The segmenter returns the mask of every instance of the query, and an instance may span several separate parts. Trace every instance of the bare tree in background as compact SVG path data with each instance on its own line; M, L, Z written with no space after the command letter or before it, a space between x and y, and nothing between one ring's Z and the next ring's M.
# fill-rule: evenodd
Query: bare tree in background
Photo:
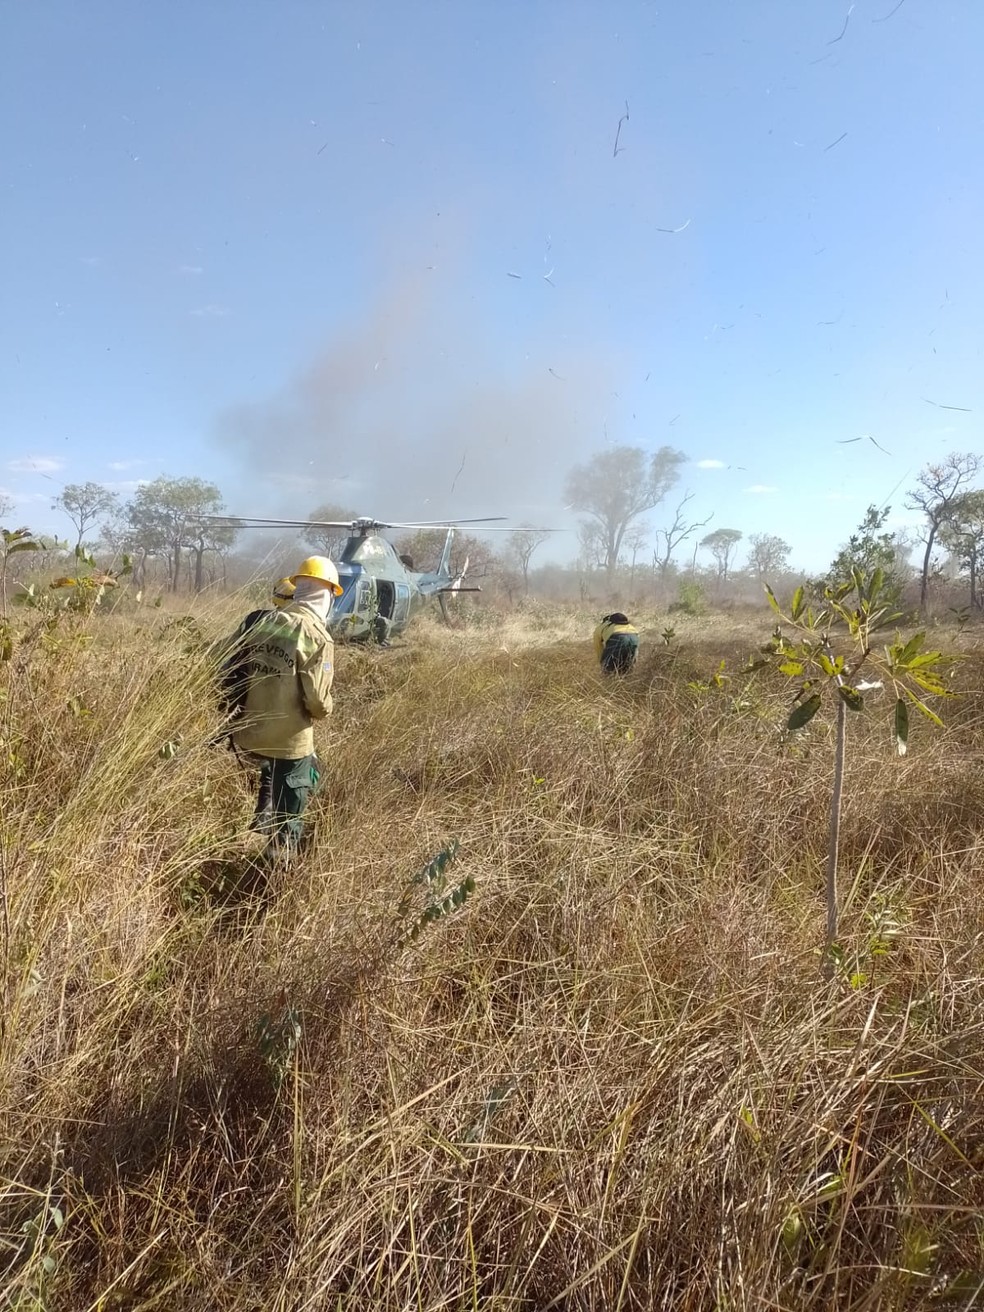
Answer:
M658 505L679 477L679 467L686 459L685 454L665 445L652 454L639 447L623 445L600 451L584 464L574 467L568 476L565 487L565 497L572 507L588 516L587 523L596 530L602 564L610 580L617 566L626 532L635 519Z
M750 538L749 567L754 573L759 583L764 584L788 569L788 558L791 548L783 539L775 535L765 534L752 534Z
M630 563L629 584L629 596L634 598L634 584L639 553L649 540L650 530L646 524L639 522L634 522L627 530L624 539L624 545L629 554Z
M721 528L705 536L700 543L701 547L710 551L717 564L718 570L718 578L721 583L726 583L731 561L736 547L743 535L739 530Z
M585 569L592 570L604 568L605 558L604 538L601 527L595 522L588 520L581 520L578 526L578 539L581 557Z
M973 453L951 453L942 463L929 463L918 476L916 487L907 495L905 504L909 508L921 511L926 517L923 536L925 547L921 568L920 587L920 608L926 606L932 552L941 528L947 522L955 499L979 473L981 468L981 457Z
M524 596L529 594L529 571L532 555L550 536L548 531L538 529L525 523L511 535L506 554L507 558L515 563L522 577Z
M661 581L665 581L675 550L695 532L709 523L713 517L713 513L701 521L688 522L685 508L695 495L689 490L675 509L673 523L667 528L657 528L656 533L657 547L652 561Z
M312 523L303 530L303 540L320 554L327 556L332 559L338 559L350 534L346 529L319 527ZM330 503L325 503L315 508L310 514L310 521L335 521L347 524L358 518L357 513L345 507Z
M9 516L13 513L15 503L11 497L0 493L0 516L5 518Z

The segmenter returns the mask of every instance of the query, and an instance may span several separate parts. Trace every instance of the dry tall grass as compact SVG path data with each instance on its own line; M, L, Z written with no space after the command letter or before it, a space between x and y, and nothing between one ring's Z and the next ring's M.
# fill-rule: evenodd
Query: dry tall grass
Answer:
M556 1309L900 1309L975 1305L984 1267L984 1103L981 1099L984 937L979 835L984 704L979 656L969 659L943 734L916 726L907 759L890 756L887 726L853 719L843 840L845 968L831 986L819 982L830 731L819 724L783 748L776 733L780 692L764 685L700 688L734 641L649 645L638 671L618 687L600 682L586 644L500 631L460 639L422 629L405 649L339 652L336 715L322 741L326 773L315 846L304 869L260 892L249 877L248 792L231 754L213 746L207 670L190 635L157 617L28 630L0 674L0 856L3 880L2 1205L6 1306L24 1312L358 1309L495 1312ZM463 910L400 947L396 909L407 879L454 835L462 841L454 872L478 884Z

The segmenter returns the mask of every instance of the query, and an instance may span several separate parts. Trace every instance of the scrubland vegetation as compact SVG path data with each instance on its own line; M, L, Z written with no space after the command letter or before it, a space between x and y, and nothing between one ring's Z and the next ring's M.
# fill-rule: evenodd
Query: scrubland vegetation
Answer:
M203 645L224 623L204 606L193 623L155 609L54 621L20 612L0 669L0 834L3 886L2 1175L3 1305L19 1312L292 1309L856 1309L978 1306L984 1277L984 1107L981 1053L984 947L979 820L983 799L984 659L967 629L942 732L916 716L906 757L894 755L887 713L852 717L841 842L841 958L832 982L820 973L833 719L820 715L794 737L782 733L791 691L772 671L714 683L722 659L736 671L768 630L678 617L668 646L655 619L637 670L620 685L601 682L588 651L589 617L544 613L451 634L422 623L403 647L338 651L336 713L320 740L326 775L313 847L303 868L262 887L251 867L247 781L231 753L217 746ZM456 858L415 884L413 877L457 838Z

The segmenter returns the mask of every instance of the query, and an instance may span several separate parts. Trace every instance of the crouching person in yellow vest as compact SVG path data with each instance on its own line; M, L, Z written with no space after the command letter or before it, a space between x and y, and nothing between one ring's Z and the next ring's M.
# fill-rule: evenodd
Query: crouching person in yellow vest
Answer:
M622 612L615 612L603 617L594 633L595 656L606 674L623 674L632 668L637 656L639 643L638 631Z
M296 852L303 836L303 814L320 778L314 747L313 723L326 718L332 710L333 643L326 626L334 596L342 594L335 565L327 557L310 557L289 580L294 586L293 598L279 609L260 615L239 639L245 686L241 714L233 733L234 746L259 764L261 797L257 803L268 801L270 840L266 853L273 861Z

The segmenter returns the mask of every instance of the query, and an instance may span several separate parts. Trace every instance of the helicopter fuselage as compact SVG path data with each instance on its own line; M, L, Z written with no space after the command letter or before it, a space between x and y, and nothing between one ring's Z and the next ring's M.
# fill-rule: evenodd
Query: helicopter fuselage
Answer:
M450 589L452 582L446 566L451 536L450 532L438 571L427 574L408 568L392 544L378 533L366 532L348 538L337 562L340 583L344 591L333 604L328 623L329 631L336 640L359 642L388 640L403 633L414 615L420 610L427 598Z

